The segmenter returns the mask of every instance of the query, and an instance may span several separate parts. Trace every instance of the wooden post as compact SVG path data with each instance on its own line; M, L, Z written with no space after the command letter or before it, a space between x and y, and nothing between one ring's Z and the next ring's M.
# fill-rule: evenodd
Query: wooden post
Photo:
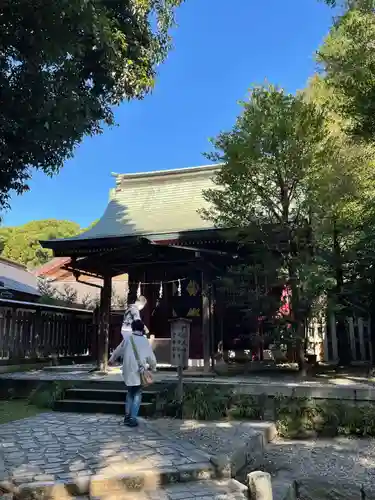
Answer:
M213 370L213 368L215 364L215 359L216 355L215 348L215 302L214 291L213 286L211 286L209 292L209 298L210 320L209 324L210 328L210 352L211 366Z
M128 276L128 290L127 305L129 305L134 304L134 303L137 299L137 293L140 279L139 278L139 273L129 273Z
M204 371L209 373L210 369L210 356L211 352L210 345L210 300L209 293L210 295L208 284L205 279L204 273L202 271L202 329L203 347L204 367Z
M18 312L16 308L12 307L11 312L9 330L9 358L14 358L16 353L16 343L17 321L17 314Z
M106 372L108 363L109 337L109 328L111 304L111 289L112 279L110 275L106 275L104 278L100 296L100 317L99 324L98 347L98 369L102 372Z

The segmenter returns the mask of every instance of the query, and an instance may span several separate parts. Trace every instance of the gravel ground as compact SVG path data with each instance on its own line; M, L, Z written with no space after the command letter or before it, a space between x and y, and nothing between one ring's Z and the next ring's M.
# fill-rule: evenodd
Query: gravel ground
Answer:
M375 440L342 438L326 440L289 441L278 439L268 445L265 455L265 469L273 475L279 474L288 475L301 483L301 498L305 500L314 499L360 499L360 489L362 485L366 493L366 500L375 498ZM325 497L321 490L329 492Z

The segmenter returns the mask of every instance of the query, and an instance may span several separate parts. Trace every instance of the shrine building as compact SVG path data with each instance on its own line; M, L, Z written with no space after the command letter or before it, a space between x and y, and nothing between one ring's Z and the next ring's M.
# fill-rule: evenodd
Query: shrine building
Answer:
M102 280L99 331L99 357L105 361L108 344L108 325L110 314L111 283L114 277L128 273L128 303L134 301L138 293L144 295L148 301L143 318L150 331L161 344L166 344L165 352L169 352L170 320L177 317L191 319L190 350L190 359L202 363L207 370L219 343L223 341L225 314L216 303L213 282L219 271L236 253L236 245L226 240L225 231L213 227L212 223L202 218L198 210L208 207L202 192L214 186L212 178L219 166L205 166L173 170L131 174L114 174L116 185L111 191L108 205L101 219L87 231L75 237L40 242L43 247L52 249L55 257L70 257L65 266L79 281L86 277L94 277Z
M228 238L227 230L215 228L211 222L201 217L200 210L209 207L203 196L204 191L215 186L212 180L220 166L211 165L181 169L131 174L114 174L116 185L111 191L108 205L101 219L87 231L75 237L40 242L42 246L53 250L54 256L66 258L63 268L79 282L100 287L100 307L96 323L92 352L99 362L100 367L105 369L110 345L114 347L121 340L120 331L114 334L111 322L111 294L119 278L126 274L128 278L127 289L122 291L131 304L141 293L148 301L142 317L155 339L155 351L159 362L168 364L170 357L170 321L174 318L190 319L189 363L209 370L219 346L224 352L249 350L252 340L258 336L258 318L254 318L253 324L243 322L241 316L244 312L238 305L232 291L219 292L216 288L217 277L245 251L247 261L251 257L254 242L244 248ZM316 354L318 360L335 361L338 356L335 317L321 319L321 324L314 320L308 329L307 336L310 351ZM371 345L369 322L358 319L349 321L353 359L363 361L368 359ZM121 314L116 317L121 323Z

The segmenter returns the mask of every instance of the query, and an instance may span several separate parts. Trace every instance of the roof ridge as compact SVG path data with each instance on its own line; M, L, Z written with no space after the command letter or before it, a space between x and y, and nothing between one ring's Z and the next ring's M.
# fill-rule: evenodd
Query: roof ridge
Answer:
M146 172L124 173L112 173L112 177L113 176L120 180L124 179L128 180L135 179L141 179L155 177L165 177L177 175L194 173L203 172L213 172L219 168L223 164L210 164L208 165L194 166L186 167L175 169L171 169L151 171Z

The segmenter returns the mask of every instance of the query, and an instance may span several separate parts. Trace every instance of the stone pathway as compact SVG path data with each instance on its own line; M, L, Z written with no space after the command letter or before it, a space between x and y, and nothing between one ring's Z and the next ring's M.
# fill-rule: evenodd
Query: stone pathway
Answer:
M245 385L293 388L300 387L316 389L321 388L336 390L345 389L371 390L375 388L375 377L370 378L356 377L355 376L345 377L346 376L332 378L328 377L322 377L312 380L299 380L294 376L288 374L280 373L280 377L271 376L266 374L251 374L247 376L234 376L230 377L209 375L206 376L200 373L186 371L184 375L184 381L189 382L208 384L237 385ZM121 372L120 367L113 367L109 369L109 373L105 375L101 375L96 373L89 373L86 368L77 365L74 367L70 366L65 370L61 371L45 370L32 370L24 372L4 373L0 374L0 378L21 379L91 381L122 381ZM155 375L155 382L172 382L177 380L177 374L174 372L160 370Z
M235 450L236 446L252 437L262 441L260 434L251 429L250 424L238 422L229 425L224 423L200 423L192 421L182 422L168 420L142 421L138 428L130 429L122 425L122 417L110 415L95 415L47 412L34 417L8 423L0 426L0 453L4 458L5 468L13 482L25 488L27 483L39 482L45 484L51 481L56 483L55 497L65 499L66 491L61 483L83 488L82 494L86 494L90 478L91 498L105 498L110 490L110 498L140 500L242 500L247 498L247 488L234 480L210 479L213 470L210 458L221 451ZM118 477L128 477L132 481L149 474L151 485L145 493L128 492ZM154 482L155 474L164 474L175 470L182 483L168 485L164 489ZM189 475L195 469L205 473L201 476Z
M38 416L8 423L0 426L1 445L6 469L17 484L33 481L70 480L78 476L86 476L96 474L114 475L138 470L171 468L189 464L209 464L209 455L204 453L188 442L176 442L159 433L145 421L136 429L130 429L122 425L122 418L111 415L99 415L52 413L43 413Z

